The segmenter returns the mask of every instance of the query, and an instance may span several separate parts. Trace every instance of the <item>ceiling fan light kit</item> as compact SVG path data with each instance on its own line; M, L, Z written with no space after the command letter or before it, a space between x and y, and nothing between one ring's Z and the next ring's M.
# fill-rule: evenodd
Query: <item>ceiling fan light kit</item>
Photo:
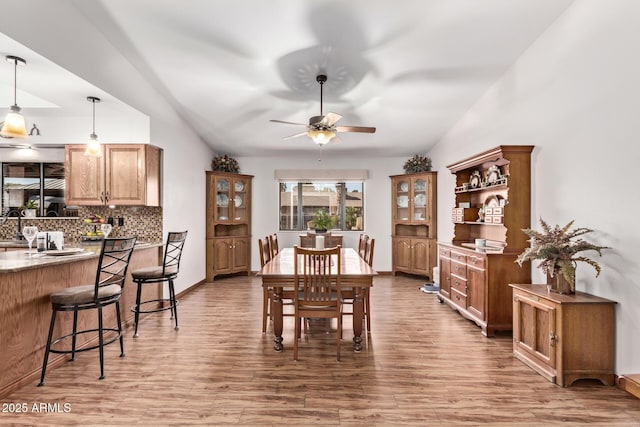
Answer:
M93 129L85 151L85 156L94 157L102 157L102 152L100 143L97 138L97 134L95 132L95 104L101 102L100 98L88 96L87 101L91 102L93 106Z
M282 138L286 140L305 135L311 138L314 142L320 146L324 146L336 137L337 132L350 132L373 133L376 131L376 127L346 126L336 126L336 124L343 116L331 112L323 115L323 85L327 80L327 76L323 74L316 75L316 80L320 85L320 115L311 117L308 124L297 123L278 120L270 120L271 122L306 126L308 131L299 133Z
M27 135L26 123L24 117L20 112L21 110L17 103L17 68L18 64L26 65L26 61L19 57L11 55L6 55L6 61L14 63L14 105L10 106L10 111L7 115L0 131L0 136L7 138L26 138L28 134Z

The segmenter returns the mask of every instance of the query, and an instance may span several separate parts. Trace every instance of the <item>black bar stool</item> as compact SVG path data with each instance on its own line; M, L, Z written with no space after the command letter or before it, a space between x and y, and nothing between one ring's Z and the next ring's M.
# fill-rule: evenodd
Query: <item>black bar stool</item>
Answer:
M95 284L71 287L49 295L52 306L52 314L39 386L44 386L49 353L71 354L71 361L75 361L75 353L99 348L100 368L100 379L104 379L104 360L103 347L120 339L121 357L125 357L123 342L123 337L119 302L125 282L126 274L136 238L115 238L103 240L98 265ZM73 332L51 341L58 311L73 311L74 315L73 326ZM85 330L77 331L77 320L79 310L98 309L98 328ZM117 320L117 328L103 328L103 307L115 304ZM98 344L90 347L76 349L76 337L81 334L91 333L98 332ZM70 350L60 350L51 348L70 336L72 341ZM104 332L116 332L115 336L105 341Z
M136 303L131 309L135 314L135 321L134 338L138 337L138 329L140 313L152 313L167 310L171 310L171 318L175 318L175 330L179 329L178 323L177 308L178 302L176 299L174 287L174 280L177 276L179 271L179 267L182 251L187 235L187 231L181 232L169 232L164 251L163 263L159 266L146 267L135 270L131 273L133 281L137 283ZM142 285L162 282L168 282L169 288L169 298L141 301L141 297ZM140 306L150 303L167 303L167 305L152 309L142 310Z

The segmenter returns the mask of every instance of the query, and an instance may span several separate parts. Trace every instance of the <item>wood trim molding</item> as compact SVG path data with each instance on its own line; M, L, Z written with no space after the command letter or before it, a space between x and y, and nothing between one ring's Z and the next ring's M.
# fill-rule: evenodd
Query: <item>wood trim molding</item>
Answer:
M616 378L616 383L617 387L631 394L640 400L640 374L630 374L632 375L621 376Z

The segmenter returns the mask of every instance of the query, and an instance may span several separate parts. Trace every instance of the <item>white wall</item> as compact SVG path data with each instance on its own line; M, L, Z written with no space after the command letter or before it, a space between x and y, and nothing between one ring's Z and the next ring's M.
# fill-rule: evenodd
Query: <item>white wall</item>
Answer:
M257 157L242 157L238 159L242 172L256 176L253 180L252 210L252 270L259 270L258 238L277 232L280 246L290 247L298 243L300 232L278 231L279 217L279 185L273 174L276 169L369 169L369 178L365 183L365 199L364 232L376 239L373 269L381 271L391 271L391 187L389 175L404 173L402 167L407 158L373 158L361 157L357 159L331 156L331 145L323 148L322 161L318 162L319 155L300 158L275 157L271 158ZM344 246L357 248L360 231L342 231Z
M176 282L176 293L205 278L205 220L205 172L208 168L214 152L188 127L135 66L129 62L125 52L115 47L105 34L86 18L71 1L23 0L19 2L2 0L0 4L3 10L11 10L11 14L0 14L0 27L5 34L150 117L150 142L164 149L163 210L164 236L169 231L189 230L189 234L184 249L180 274Z
M522 56L507 72L448 133L431 152L436 168L442 171L446 165L494 146L512 144L535 145L532 163L532 227L541 217L552 224L565 224L575 218L576 225L594 229L588 240L611 247L598 261L604 270L597 280L592 268L582 262L577 268L577 289L616 301L616 374L640 373L640 315L640 270L635 251L640 246L640 233L637 226L637 213L640 209L640 193L636 187L640 150L638 139L640 132L640 59L637 53L640 49L640 2L629 0L610 2L583 0L574 3ZM442 172L439 178L439 218L447 218L453 203L453 175ZM451 240L453 230L449 221L439 221L439 240ZM544 279L538 268L534 270L534 282L542 283Z

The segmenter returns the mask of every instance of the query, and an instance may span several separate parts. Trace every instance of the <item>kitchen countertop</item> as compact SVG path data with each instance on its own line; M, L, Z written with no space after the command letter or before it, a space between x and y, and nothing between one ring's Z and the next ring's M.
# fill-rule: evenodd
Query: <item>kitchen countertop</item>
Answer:
M27 246L24 250L17 250L6 252L0 252L0 273L16 272L24 270L35 269L45 266L68 263L87 259L98 258L101 247L101 242L83 242L64 246L68 249L75 247L82 248L84 251L77 254L61 256L56 256L46 255L46 252L42 253L38 253L33 249L33 255L29 257ZM136 244L134 250L163 247L163 242L141 242Z

